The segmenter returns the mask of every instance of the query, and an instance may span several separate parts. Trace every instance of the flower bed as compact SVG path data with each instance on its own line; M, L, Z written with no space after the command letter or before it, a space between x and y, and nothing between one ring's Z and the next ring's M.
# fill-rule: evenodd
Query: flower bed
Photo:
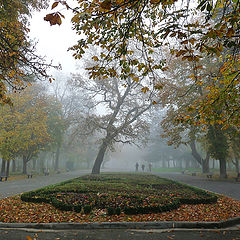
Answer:
M20 198L24 201L33 202L40 202L50 203L57 208L61 210L89 213L94 209L105 209L109 215L116 214L121 214L122 211L125 214L141 214L158 213L168 211L179 208L181 204L204 204L215 203L217 200L217 196L211 193L195 188L181 184L176 182L151 175L143 174L120 174L116 175L106 174L98 176L89 175L44 188L26 193L22 194Z

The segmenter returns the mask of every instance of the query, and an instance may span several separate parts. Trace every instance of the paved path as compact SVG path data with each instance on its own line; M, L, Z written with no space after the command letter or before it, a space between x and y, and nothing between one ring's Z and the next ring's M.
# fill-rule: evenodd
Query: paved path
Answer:
M169 178L181 182L191 185L201 188L224 195L228 196L235 199L240 200L240 182L234 182L218 181L198 176L191 176L179 173L153 173L161 177Z
M193 230L189 229L185 230L184 229L178 230L168 230L154 229L148 230L126 229L101 229L79 230L55 230L17 229L0 229L0 239L11 240L26 240L28 236L36 240L78 240L82 239L91 240L126 240L124 239L133 240L166 240L170 239L179 240L203 240L240 240L240 227L237 226L233 228L224 230ZM51 184L53 184L80 176L85 174L88 172L76 171L50 176L39 176L32 179L4 182L0 182L0 198L2 198L18 194L23 192L32 190ZM175 173L162 174L162 172L159 176L166 177L216 192L227 195L240 200L240 184L238 183L219 182L211 181L197 177L188 176Z
M13 181L0 182L0 199L3 198L19 194L24 192L29 191L46 186L51 184L55 184L69 179L75 178L77 177L89 173L86 171L76 171L72 172L68 172L54 175L44 176L38 176L28 179L19 180Z
M60 231L46 230L22 229L23 230L15 229L0 229L0 239L9 240L24 240L28 239L41 240L127 240L167 240L171 239L176 240L240 240L240 233L238 229L232 230L183 230L161 230L157 229L145 230L123 229L119 229L83 230L64 230Z

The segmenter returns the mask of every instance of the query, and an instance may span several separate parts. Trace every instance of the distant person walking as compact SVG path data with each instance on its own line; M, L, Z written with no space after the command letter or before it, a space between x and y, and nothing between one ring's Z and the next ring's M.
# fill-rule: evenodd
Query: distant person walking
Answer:
M145 166L146 165L142 164L142 170L144 173Z
M149 163L149 172L153 171L152 170L152 163Z
M139 166L138 161L135 166L136 168L136 172L138 172L138 170Z

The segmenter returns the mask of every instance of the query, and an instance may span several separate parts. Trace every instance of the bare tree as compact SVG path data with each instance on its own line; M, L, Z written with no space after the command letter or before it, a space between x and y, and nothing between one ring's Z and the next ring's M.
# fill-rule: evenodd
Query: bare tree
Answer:
M63 123L63 128L60 130L64 132L57 138L54 149L56 152L55 158L54 169L57 171L59 167L59 160L62 147L65 153L70 151L71 152L78 148L72 145L75 145L77 140L79 146L80 139L78 135L79 135L78 129L82 129L86 130L83 134L87 136L90 136L90 131L87 131L88 127L87 126L88 113L93 110L91 102L91 100L87 101L83 101L83 92L73 86L69 83L70 77L66 75L58 74L54 77L58 80L51 84L51 92L54 97L60 102L61 106L60 118Z
M114 143L119 143L126 144L135 143L135 144L146 141L147 134L149 130L147 119L148 112L153 105L152 99L153 93L140 91L144 88L143 85L146 79L142 78L142 80L136 81L130 78L121 81L120 78L114 77L110 79L108 78L103 78L94 80L85 78L80 75L74 75L73 80L74 85L89 93L85 96L95 101L95 107L97 107L98 113L90 116L88 123L101 132L101 139L99 139L100 146L92 170L92 174L99 174L106 150L114 146Z

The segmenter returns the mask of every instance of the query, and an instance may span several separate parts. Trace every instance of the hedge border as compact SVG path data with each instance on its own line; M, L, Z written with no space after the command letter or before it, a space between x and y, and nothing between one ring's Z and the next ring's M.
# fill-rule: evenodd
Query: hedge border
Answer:
M170 211L179 208L183 204L209 204L217 202L218 197L213 193L194 187L171 180L167 179L168 182L176 185L184 186L189 189L198 194L206 197L204 198L175 198L172 202L162 205L150 206L138 207L140 206L134 207L124 207L123 209L111 207L106 208L108 215L119 214L123 211L126 215L139 214L158 213ZM80 205L71 205L58 200L55 196L46 196L49 194L53 194L59 192L59 190L52 190L53 187L61 186L70 183L71 183L80 178L76 178L62 182L58 184L47 186L47 187L24 193L21 196L21 200L26 202L30 202L41 203L43 202L51 204L58 209L66 211L72 211L79 212L83 211L86 214L90 213L94 206L88 205L84 206ZM64 191L65 193L69 192L78 193L89 193L89 191L77 190L74 191L70 190L68 191ZM159 184L148 184L154 186ZM96 191L92 191L93 194ZM38 195L36 198L36 193Z

